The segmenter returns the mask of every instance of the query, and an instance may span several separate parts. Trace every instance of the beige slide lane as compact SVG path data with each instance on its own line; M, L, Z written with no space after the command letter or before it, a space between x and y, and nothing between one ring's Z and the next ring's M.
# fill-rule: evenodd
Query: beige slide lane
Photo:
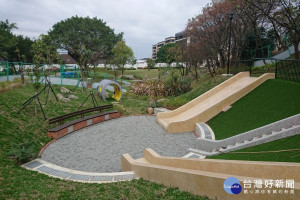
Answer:
M169 133L173 133L188 132L194 131L195 123L206 122L213 117L248 93L254 89L265 81L269 79L275 79L275 73L267 73L259 77L250 77L248 72L241 72L219 85L200 96L186 104L173 111L169 112L162 113L158 113L157 116L158 123Z

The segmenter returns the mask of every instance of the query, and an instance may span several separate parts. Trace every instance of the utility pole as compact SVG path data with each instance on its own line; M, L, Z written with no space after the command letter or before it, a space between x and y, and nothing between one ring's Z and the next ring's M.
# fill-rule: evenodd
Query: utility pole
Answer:
M228 52L227 67L227 74L228 74L230 73L229 68L230 62L230 58L231 42L231 26L233 17L233 13L231 10L229 13L229 18L230 22L229 27L229 34L228 45L229 49L228 47Z

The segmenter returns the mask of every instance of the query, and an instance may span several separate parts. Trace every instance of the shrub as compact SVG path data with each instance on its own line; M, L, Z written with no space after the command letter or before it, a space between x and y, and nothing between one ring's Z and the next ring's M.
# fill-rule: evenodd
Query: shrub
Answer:
M156 97L160 96L164 96L165 94L165 87L163 82L159 81L153 81L149 82L137 82L132 85L131 89L132 93L137 95L152 96Z
M34 145L28 142L20 144L18 144L14 145L11 149L8 154L8 156L16 162L16 163L21 164L25 163L35 158L36 157L36 153L34 149Z
M136 68L132 67L128 68L125 69L127 70L136 70Z
M228 77L220 76L216 76L214 77L209 79L205 81L200 83L192 90L179 96L175 97L174 96L164 100L160 102L162 106L172 110L181 106L196 98L207 91L218 85L224 81L228 79Z
M126 111L126 109L120 104L115 104L114 103L113 108L118 111L121 115L124 115Z
M4 82L0 82L0 87L4 90L7 86L7 85L6 81L2 81Z
M10 86L12 82L9 80L8 81L4 81L0 82L0 86L3 90L7 88L10 88Z
M149 106L153 108L157 108L162 107L162 106L161 102L156 101L155 103L154 101L154 103Z
M181 94L185 93L191 90L192 89L191 85L192 81L189 77L179 77L178 74L171 74L171 76L164 82L165 84L166 95L169 96L177 96Z
M22 82L21 78L14 78L12 82L15 83L22 83Z
M181 98L173 97L167 100L163 100L165 101L160 102L160 107L165 107L171 110L175 109L189 102L189 100L184 98Z
M122 80L129 80L131 79L126 76L122 76L122 78L121 76Z
M133 75L135 79L142 80L143 78L139 75L135 74Z

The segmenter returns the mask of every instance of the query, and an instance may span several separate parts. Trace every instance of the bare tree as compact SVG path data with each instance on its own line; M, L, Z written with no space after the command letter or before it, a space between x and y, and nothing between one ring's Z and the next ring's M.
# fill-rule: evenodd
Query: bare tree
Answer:
M247 0L248 5L250 5L253 9L257 9L266 17L267 17L270 22L274 26L276 30L282 28L288 33L289 37L295 48L295 58L299 60L299 51L298 47L300 40L300 13L299 0L271 0L267 1L263 0Z

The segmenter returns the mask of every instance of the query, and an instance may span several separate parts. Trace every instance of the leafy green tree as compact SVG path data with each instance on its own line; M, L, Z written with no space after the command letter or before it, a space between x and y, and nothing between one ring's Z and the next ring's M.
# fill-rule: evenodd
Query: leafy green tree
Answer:
M148 73L148 78L149 76L149 72L151 68L152 70L155 66L155 60L154 60L150 58L149 57L146 61L147 63Z
M24 62L29 62L29 63L33 62L32 47L34 41L32 41L29 37L25 37L21 35L17 36L16 37L16 46L14 58L11 60L15 61Z
M160 48L157 54L157 57L156 62L159 63L167 63L169 65L173 62L175 61L175 55L168 50L176 45L174 44L176 43L171 43L167 44Z
M147 62L148 70L153 69L155 66L155 60L154 60L150 58L149 58L145 61Z
M9 58L9 53L13 48L16 44L16 39L12 32L12 30L17 28L15 23L9 23L9 21L7 20L5 21L0 21L0 57L6 60L10 59Z
M88 64L94 64L97 59L101 59L106 60L110 57L112 53L112 49L116 43L122 39L123 33L115 34L113 29L106 25L106 24L103 20L95 18L73 16L73 17L61 21L55 24L49 32L51 39L56 48L60 48L68 50L69 55L73 57L79 65L81 69L88 71Z
M121 70L122 74L121 75L121 83L123 77L124 67L125 65L130 63L131 64L133 63L135 58L134 59L134 54L131 48L127 46L125 42L123 41L119 41L114 47L112 51L114 56L113 59L113 63L118 66Z
M60 56L54 47L51 45L50 40L48 36L42 34L34 43L32 46L33 52L33 58L34 66L32 70L32 72L27 71L27 73L33 83L34 89L37 91L40 87L40 83L39 81L42 74L42 65L46 63L47 64L52 65L55 61L56 63L60 61Z
M274 34L274 30L273 29L269 30L267 30L263 27L257 27L256 34L252 31L246 34L244 45L244 47L241 52L241 59L244 60L250 59L253 57L263 58L268 56L269 50L273 51L275 46L274 44L278 42L279 42L275 36ZM270 47L270 49L268 49L268 44Z
M186 41L180 41L182 42L175 43L175 45L174 46L169 48L168 50L169 54L171 54L174 59L174 61L172 61L176 63L176 66L179 70L181 74L181 76L184 76L185 74L185 69L184 65L187 66L186 63Z
M32 48L31 46L33 42L30 38L22 36L23 35L15 36L12 32L12 30L17 28L15 23L11 23L10 24L8 20L4 21L0 21L0 57L4 59L9 61L22 62L32 62L32 56L31 52Z

